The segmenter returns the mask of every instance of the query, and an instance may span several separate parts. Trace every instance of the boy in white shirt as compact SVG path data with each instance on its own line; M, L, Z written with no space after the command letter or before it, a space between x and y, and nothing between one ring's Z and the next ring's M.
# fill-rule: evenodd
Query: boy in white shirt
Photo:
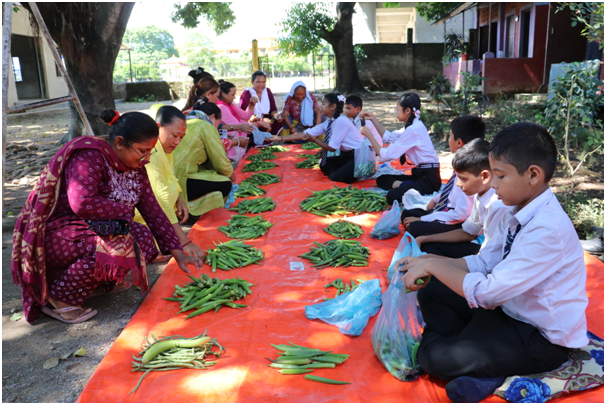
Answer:
M460 258L478 253L482 249L500 249L500 241L495 241L494 236L500 219L507 208L498 198L491 186L493 174L490 168L489 155L489 143L481 139L474 139L458 150L453 158L452 165L457 177L457 184L466 195L474 197L471 215L462 223L462 228L447 232L421 236L416 237L416 241L422 251L433 255ZM482 245L472 242L480 233L485 237Z
M383 145L383 141L372 121L368 120L367 122L362 115L363 102L360 97L355 95L347 96L344 107L344 112L346 116L350 119L355 127L359 130L363 126L367 127L372 133L374 137L378 144L382 147Z
M457 184L457 175L454 171L451 177L441 192L430 201L425 210L421 209L404 210L401 215L401 221L405 229L414 237L452 231L461 228L462 224L470 215L473 202L473 196L467 196ZM455 153L467 143L477 138L481 139L485 138L486 125L480 117L470 115L455 118L450 124L450 130L449 145L451 152Z
M581 348L588 344L585 312L588 302L585 288L586 274L583 251L573 225L549 187L557 162L556 143L546 129L534 123L523 122L512 125L496 134L490 146L490 165L494 175L492 185L503 204L510 206L499 222L496 238L501 239L501 249L488 251L461 259L432 259L404 258L398 262L406 273L403 278L405 287L413 291L421 289L417 297L426 325L418 352L419 364L431 376L450 381L446 386L447 395L454 402L478 402L492 393L508 376L540 373L555 369L567 360L570 348ZM415 280L433 275L428 283L416 285Z

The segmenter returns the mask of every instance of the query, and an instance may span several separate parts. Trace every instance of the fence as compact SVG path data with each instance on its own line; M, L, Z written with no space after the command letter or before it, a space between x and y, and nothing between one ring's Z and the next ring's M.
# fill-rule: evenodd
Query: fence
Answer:
M312 54L312 72L314 80L314 90L324 90L333 89L335 86L335 71L334 66L335 62L334 55L330 54Z

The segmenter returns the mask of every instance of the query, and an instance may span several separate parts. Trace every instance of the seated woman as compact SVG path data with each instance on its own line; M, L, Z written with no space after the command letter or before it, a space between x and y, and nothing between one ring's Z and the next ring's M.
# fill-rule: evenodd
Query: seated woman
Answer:
M208 72L207 72L201 67L196 68L198 69L190 70L188 73L189 76L192 77L194 85L198 83L201 79L209 77L210 78L214 78L213 75Z
M221 110L222 116L223 130L227 130L232 133L235 139L248 137L251 145L254 141L247 133L237 130L236 126L239 124L246 124L253 115L256 102L253 100L248 106L246 111L242 110L234 101L236 96L236 86L232 83L220 80L220 89L219 100L217 104ZM233 161L239 152L241 154L239 161L246 151L246 149L239 150L240 145L231 149L228 155ZM257 121L251 124L259 128L263 128L267 130L271 128L268 123L261 121Z
M173 106L163 106L158 110L156 119L159 127L159 141L156 147L157 152L150 156L150 163L145 167L155 196L163 211L169 220L185 252L190 256L200 257L204 256L201 248L188 239L180 225L176 215L182 218L181 223L185 223L189 216L189 211L185 202L179 195L180 189L179 183L174 173L172 153L186 135L186 122L184 114ZM137 209L134 221L146 225L145 220Z
M138 112L131 112L120 115L114 110L105 110L99 116L111 126L108 136L82 136L70 141L61 148L45 168L29 196L15 226L11 270L14 282L21 285L25 317L30 324L38 319L41 312L66 323L78 323L90 319L98 312L81 306L85 300L98 286L107 293L118 283L125 283L130 272L134 285L145 291L149 290L145 263L151 263L159 253L154 238L162 253L171 253L183 271L189 273L187 266L192 264L200 269L203 259L186 255L172 226L155 198L144 166L154 152L159 133L158 126L148 115ZM133 222L136 207L149 227Z
M285 98L285 105L282 113L283 119L283 128L278 135L286 136L292 133L299 133L311 127L322 123L322 113L315 97L309 93L305 85L302 81L296 81L293 85L289 94Z
M174 170L181 189L180 195L187 205L190 213L195 216L200 216L207 212L225 205L225 199L231 191L232 183L236 181L234 171L218 135L217 128L221 120L221 111L215 104L208 102L199 107L213 124L201 119L187 119L186 135L183 140L173 153Z
M262 71L257 71L253 73L251 82L252 86L245 89L240 99L240 106L242 110L247 110L252 100L256 103L254 107L255 120L261 120L265 123L270 124L270 128L266 129L273 135L277 135L282 127L282 118L279 117L274 97L270 89L266 87L266 76Z

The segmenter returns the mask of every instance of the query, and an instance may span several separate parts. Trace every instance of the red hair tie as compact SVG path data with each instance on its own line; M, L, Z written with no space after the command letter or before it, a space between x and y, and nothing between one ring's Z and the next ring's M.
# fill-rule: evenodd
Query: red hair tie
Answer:
M112 126L120 117L120 113L118 111L114 110L115 114L116 114L112 120L107 124L110 126Z

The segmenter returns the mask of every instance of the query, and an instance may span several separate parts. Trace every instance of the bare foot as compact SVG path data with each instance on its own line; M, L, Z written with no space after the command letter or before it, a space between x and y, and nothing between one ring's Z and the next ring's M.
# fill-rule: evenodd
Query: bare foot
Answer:
M79 318L84 315L92 311L92 308L85 308L76 310L60 314L61 317L66 320L73 320ZM69 307L74 305L68 304L49 298L49 302L55 309L59 309Z

